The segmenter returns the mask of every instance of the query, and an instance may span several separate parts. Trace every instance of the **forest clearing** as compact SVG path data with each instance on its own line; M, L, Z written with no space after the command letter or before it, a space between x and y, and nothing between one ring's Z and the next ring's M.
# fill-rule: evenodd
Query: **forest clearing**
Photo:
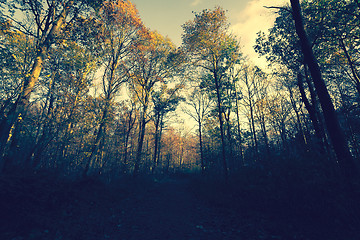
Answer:
M147 27L134 3L127 0L0 0L0 239L195 239L359 239L360 231L360 23L360 0L290 0L284 4L261 6L273 14L274 22L268 31L259 31L252 48L267 67L257 65L243 51L243 43L230 24L229 12L219 5L192 12L192 18L182 23L181 43L177 45L169 37ZM191 1L187 7L200 7L207 1ZM248 0L249 7L263 2ZM186 5L179 3L179 12Z

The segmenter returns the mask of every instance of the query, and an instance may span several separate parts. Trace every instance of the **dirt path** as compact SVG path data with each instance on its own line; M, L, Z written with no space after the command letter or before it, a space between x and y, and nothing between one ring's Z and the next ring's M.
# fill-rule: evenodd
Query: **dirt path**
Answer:
M167 240L240 239L244 234L240 228L238 217L236 213L226 209L225 207L210 205L198 198L190 180L186 178L167 178L159 181L151 179L136 182L122 183L111 187L95 182L70 183L70 185L54 184L44 180L36 179L24 179L1 182L0 205L0 239L18 240L47 239L55 240L70 239L99 240L103 239L124 240Z
M119 231L116 235L121 236L123 240L154 239L187 239L191 240L204 239L241 239L234 236L241 234L235 230L230 226L236 222L231 222L229 218L234 217L219 209L212 209L206 206L200 199L196 198L190 188L190 182L185 179L168 179L156 183L141 194L137 194L134 198L130 197L124 200L120 209L123 209L119 218Z
M305 208L318 201L309 202L298 198L293 199L284 194L278 195L274 192L258 186L247 185L243 187L235 185L231 188L226 184L208 181L204 178L198 179L187 176L163 178L159 180L148 178L135 180L131 178L122 179L117 183L105 184L98 180L90 179L83 181L67 182L54 180L44 177L30 177L0 178L0 240L7 240L164 240L243 240L280 239L289 240L346 239L353 240L358 239L357 230L352 229L350 224L337 226L341 221L332 221L333 213L326 217L321 204L316 205L310 211ZM281 195L284 199L276 198Z
M197 224L196 223L199 218L199 210L198 203L191 199L184 182L161 182L154 185L144 193L128 199L124 203L124 209L120 218L120 225L119 230L124 239L187 239L195 232Z

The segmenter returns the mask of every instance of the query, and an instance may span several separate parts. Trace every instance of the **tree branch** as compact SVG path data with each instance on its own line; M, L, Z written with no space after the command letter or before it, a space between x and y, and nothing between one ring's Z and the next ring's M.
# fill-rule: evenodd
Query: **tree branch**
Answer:
M262 6L265 8L270 9L274 9L283 10L287 12L291 13L293 12L289 9L285 7L279 7L273 6L267 7L269 6Z

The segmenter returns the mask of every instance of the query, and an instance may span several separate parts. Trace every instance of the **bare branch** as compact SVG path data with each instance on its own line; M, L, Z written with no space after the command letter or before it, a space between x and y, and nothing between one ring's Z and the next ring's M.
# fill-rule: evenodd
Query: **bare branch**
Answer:
M274 9L283 10L287 12L291 13L293 12L289 9L285 7L279 7L273 6L267 7L269 6L262 6L265 8L270 9Z
M13 25L12 27L17 30L21 32L26 35L30 35L31 36L36 37L24 24L17 20L7 15L4 15L5 17L13 22L17 25L19 26L17 26Z

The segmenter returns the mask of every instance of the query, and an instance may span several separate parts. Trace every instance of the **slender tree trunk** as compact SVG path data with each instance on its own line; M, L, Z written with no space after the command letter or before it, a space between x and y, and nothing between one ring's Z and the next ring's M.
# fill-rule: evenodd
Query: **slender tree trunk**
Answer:
M230 157L228 158L229 164L229 169L233 170L234 168L234 157L233 148L232 135L231 131L230 116L230 110L229 108L227 114L224 113L224 115L226 122L226 130L227 134L228 146Z
M294 98L294 94L291 88L292 87L288 87L290 100L292 106L295 113L298 124L298 130L301 135L301 139L303 144L306 146L307 146L307 141L305 133L303 129L303 128L300 117L299 113L299 109L297 108L295 99Z
M356 159L360 159L359 148L358 139L357 141L356 135L353 130L353 127L349 119L350 115L349 116L349 112L346 108L346 104L345 95L339 83L337 82L336 81L336 85L338 89L339 93L341 97L342 102L342 107L344 110L343 114L345 121L346 124L348 128L349 134L348 133L350 141L353 148L352 148Z
M0 174L2 171L4 162L2 159L3 155L5 152L5 147L9 136L8 132L9 134L11 127L11 125L9 125L8 112L11 112L15 105L14 103L11 103L12 98L8 98L7 100L2 103L2 107L0 111L1 116L0 127ZM14 121L9 121L12 122Z
M201 172L204 176L205 170L204 158L203 149L202 132L202 123L200 119L199 118L198 124L199 140L200 153L201 167Z
M29 152L25 161L25 167L30 167L33 156L40 156L41 153L46 147L49 143L46 139L50 137L45 135L50 135L50 125L49 127L51 117L53 112L53 109L55 98L53 95L53 90L55 83L55 74L53 74L50 83L49 90L46 103L45 104L42 115L39 121L44 123L39 125L39 129L35 138L35 142L33 147L32 147L30 152ZM37 167L38 166L33 164L32 168L33 167ZM34 160L36 160L37 161L38 160L34 158Z
M258 145L255 127L254 118L254 105L253 101L254 93L252 88L251 90L251 83L249 83L248 74L248 68L246 68L245 74L244 78L245 76L244 82L246 86L248 95L248 106L250 110L250 117L248 117L250 130L252 136L253 144L254 149L255 147L255 151L254 155L255 159L254 161L256 162L258 158Z
M167 153L166 158L166 167L165 171L167 175L169 172L170 165L170 161L172 157L172 154L171 153Z
M159 133L160 115L162 113L158 113L156 116L155 123L155 130L154 145L154 149L153 160L152 175L155 171L155 169L157 165L158 147L159 137Z
M264 141L266 147L266 151L269 157L270 155L270 148L267 132L266 123L263 115L259 117L261 129L263 135Z
M128 152L129 141L131 132L134 127L135 121L136 120L134 117L134 120L132 115L133 113L133 109L128 113L129 115L129 117L127 123L125 120L124 127L124 146L123 144L124 150L124 158L123 156L124 171L127 171Z
M105 132L106 128L106 124L110 106L110 100L107 100L105 106L103 114L101 120L99 128L96 135L94 143L91 149L91 153L89 158L87 161L85 168L84 167L83 177L86 177L89 173L90 167L92 167L94 163L94 161L96 157L98 152L102 147L103 139Z
M234 87L236 108L237 128L239 141L240 157L240 162L242 167L244 164L244 158L243 151L242 140L241 127L240 123L239 106L238 93L236 87L234 83Z
M180 146L179 161L179 166L180 172L183 164L184 145L183 147L184 143L183 140L180 136L180 144L179 142Z
M32 164L32 168L35 169L39 168L40 166L41 160L41 156L42 154L53 139L54 138L46 138L45 134L42 141L41 140L41 145L37 146L35 150L33 152L33 159L34 159ZM55 160L54 162L56 162Z
M124 136L125 134L124 145L124 158L123 162L125 166L127 165L128 155L128 144L131 131L130 127L125 133Z
M360 154L359 150L360 150L359 142L356 136L357 136L354 131L352 125L349 120L349 117L347 113L345 113L345 119L349 129L349 133L350 135L351 141L355 155L356 159L360 159Z
M16 101L11 107L9 111L10 115L4 116L4 118L1 123L0 130L0 141L1 139L0 146L0 155L1 159L0 164L0 173L3 172L4 168L8 165L7 154L13 135L16 125L18 121L16 120L18 119L16 115L11 113L15 112L16 110L17 105L20 100L19 96Z
M56 158L57 158L58 162L60 159L64 162L65 161L67 157L67 153L69 148L69 142L71 138L71 133L74 126L74 122L75 118L74 113L78 103L80 93L80 89L78 89L78 90L76 93L75 99L73 104L67 121L68 123L66 128L64 131L64 136L59 148L60 149L59 153Z
M279 130L282 142L283 148L285 151L289 148L287 147L286 128L285 123L282 119L281 123L280 121Z
M299 0L290 0L293 12L293 17L295 22L296 32L299 37L303 54L310 71L320 102L324 115L325 121L330 138L340 166L345 176L349 179L358 179L358 170L355 164L352 156L350 152L344 135L339 123L332 101L323 79L319 65L314 55L306 33L304 27Z
M12 125L9 126L8 138L6 140L4 144L4 148L2 154L2 160L0 164L1 168L0 170L3 172L10 170L10 168L15 160L16 154L18 154L18 143L19 139L18 139L20 132L20 119L15 119Z
M360 78L357 70L355 65L350 56L347 50L343 39L341 38L339 39L340 45L341 47L344 52L348 62L354 79L355 85L357 91L359 96L360 96Z
M25 167L33 168L36 169L40 164L40 157L42 153L46 148L49 144L53 137L49 135L51 135L51 129L49 121L51 119L51 115L53 111L53 108L54 98L51 93L51 89L50 87L49 101L48 99L49 104L45 118L43 118L44 123L43 126L39 126L38 136L36 138L34 146L28 154L26 159L25 160Z
M119 55L114 54L112 57L110 70L109 81L106 83L105 79L107 75L106 70L103 76L103 85L105 96L105 106L103 112L102 118L100 122L99 130L98 130L93 147L92 146L91 154L87 163L84 170L84 176L88 175L89 167L91 167L92 166L95 159L99 150L103 147L104 140L104 136L106 128L107 120L111 105L111 102L113 98L114 85L115 77L115 73L117 69L119 62Z
M136 153L135 163L134 168L133 175L136 177L139 173L142 156L142 151L145 133L146 127L146 114L148 106L148 100L146 99L143 106L143 110L141 115L139 132L138 145Z
M161 157L162 143L162 136L164 124L163 123L163 119L164 115L162 115L160 119L159 130L159 138L158 145L157 162L157 166L159 166L161 161Z
M259 151L258 153L258 144L256 132L255 126L254 113L253 106L251 100L250 101L250 116L251 130L253 137L255 148L255 159L256 157L255 161L257 161L258 155Z
M222 109L220 91L220 87L218 77L218 76L214 71L214 76L216 91L217 98L218 116L220 127L221 138L222 144L222 158L223 172L226 180L228 177L228 170L226 156L226 146L223 125L223 119L222 115L223 113Z
M323 134L321 133L325 132L321 129L322 127L319 122L314 105L310 103L306 95L303 85L303 80L301 75L299 72L298 77L298 85L300 92L301 98L309 114L310 119L312 124L315 131L316 139L317 137L320 148L320 151L324 153L325 153L325 147L324 143Z

